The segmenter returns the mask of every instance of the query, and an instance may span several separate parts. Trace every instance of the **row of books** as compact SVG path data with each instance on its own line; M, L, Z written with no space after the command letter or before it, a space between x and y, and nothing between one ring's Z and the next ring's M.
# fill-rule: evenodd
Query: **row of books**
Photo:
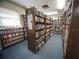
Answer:
M41 11L37 11L36 7L35 9L34 7L35 14L41 17L41 18L45 18L49 19L51 18L46 16L48 15L46 15L42 12ZM49 22L48 20L47 22Z
M35 22L45 22L45 19L37 16L35 16Z
M48 19L44 20L46 19L39 16L35 16L35 22L43 22L48 23L52 23L50 19Z
M45 27L45 25L43 24L37 24L35 27L36 30L40 29L44 29Z
M4 35L3 36L4 39L11 38L17 36L25 34L22 32L18 32L20 33L16 33Z
M45 21L47 22L45 23L51 23L50 19L49 19Z
M4 47L7 43L8 44L19 39L20 41L20 37L21 38L25 37L21 35L16 37L5 39L3 41Z
M36 38L41 36L41 35L45 34L45 30L46 32L45 28L44 30L37 32L36 33Z
M45 35L42 36L36 40L37 45L43 41L44 41L45 37Z
M46 28L49 28L50 26L51 25L46 25Z
M0 35L3 34L14 33L23 31L23 27L22 29L10 29L4 30L0 30Z

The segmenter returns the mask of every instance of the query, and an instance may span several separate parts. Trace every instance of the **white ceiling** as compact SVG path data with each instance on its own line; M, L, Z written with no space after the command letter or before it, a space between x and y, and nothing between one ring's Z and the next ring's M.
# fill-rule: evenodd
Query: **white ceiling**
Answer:
M28 8L33 6L37 8L39 11L46 12L52 12L56 11L60 14L62 14L63 11L59 9L58 10L57 4L57 0L9 0L23 6L24 6ZM46 5L44 4L48 4L49 8L48 9L44 9L43 10L42 5Z

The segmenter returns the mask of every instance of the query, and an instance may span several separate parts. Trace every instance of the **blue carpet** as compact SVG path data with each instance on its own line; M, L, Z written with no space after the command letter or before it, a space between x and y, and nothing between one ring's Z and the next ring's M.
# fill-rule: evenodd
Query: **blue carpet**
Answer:
M3 51L2 52L3 56L1 57L0 58L1 59L63 59L63 52L62 43L62 39L61 35L56 34L54 35L53 35L41 49L37 54L35 54L28 50L27 41L25 41L21 43L15 45L11 47L6 49Z

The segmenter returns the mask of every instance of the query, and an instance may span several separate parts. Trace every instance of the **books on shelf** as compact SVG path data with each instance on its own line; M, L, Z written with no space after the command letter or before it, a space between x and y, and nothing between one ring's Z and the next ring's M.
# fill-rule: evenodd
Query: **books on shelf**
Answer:
M25 28L14 28L12 29L8 29L0 30L1 34L0 35L3 45L3 48L8 47L8 43L10 45L9 43L11 43L15 40L18 42L17 40L21 41L18 39L24 37L24 34L23 29ZM14 42L14 44L15 44L15 43Z
M71 23L72 11L72 0L68 5L68 7L65 7L67 8L64 12L65 22L64 20L64 25L61 27L65 28L63 30L63 35L64 47L64 52L66 56L66 51L68 51L67 48L68 45L69 47L68 42L68 40L71 38L68 38L69 34L70 27ZM65 9L65 8L64 8L64 9Z

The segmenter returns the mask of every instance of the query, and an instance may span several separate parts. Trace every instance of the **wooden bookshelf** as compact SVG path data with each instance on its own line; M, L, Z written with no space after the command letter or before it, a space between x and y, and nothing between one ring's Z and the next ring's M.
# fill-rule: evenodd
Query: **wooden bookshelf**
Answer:
M65 59L79 59L79 11L78 13L79 9L78 11L79 5L79 0L71 0L71 1L68 7L67 11L65 11L65 16L66 18L65 19L66 23L65 21L66 27L65 25L66 30L65 28L64 42L64 47Z
M71 23L72 11L72 1L71 1L68 6L67 9L64 13L64 18L66 19L64 19L63 32L63 36L64 48L64 56L68 55L67 51L71 50L68 48L68 47L70 43L67 41L71 39L69 39L70 29ZM71 47L71 46L70 45L70 47Z
M52 37L54 33L53 32L53 21L51 21L51 35Z
M29 50L30 50L35 53L37 53L45 43L46 43L50 36L51 28L51 22L50 17L48 20L47 16L42 13L43 12L37 11L37 9L33 7L34 8L30 8L27 10L26 11L27 18L28 24L27 36L28 38L28 46Z
M11 28L13 29L8 29L0 30L0 37L3 49L4 48L5 48L14 44L23 40L24 40L24 28Z
M61 34L62 33L63 18L61 18L61 16L58 17L58 19L55 20L53 20L53 32L54 34ZM62 17L63 17L63 16Z

